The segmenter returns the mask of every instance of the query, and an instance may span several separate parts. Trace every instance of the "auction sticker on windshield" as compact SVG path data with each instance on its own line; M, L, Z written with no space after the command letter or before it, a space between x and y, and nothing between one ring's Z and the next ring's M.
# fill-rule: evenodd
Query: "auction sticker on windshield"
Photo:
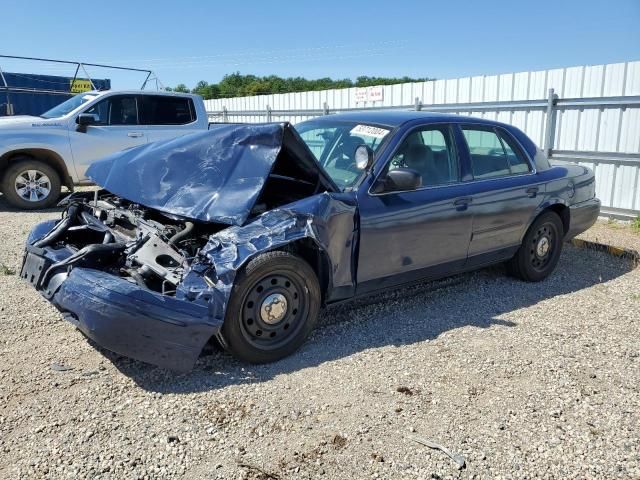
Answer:
M389 132L389 130L383 128L366 125L358 124L349 132L353 135L364 135L376 138L382 138L386 136Z

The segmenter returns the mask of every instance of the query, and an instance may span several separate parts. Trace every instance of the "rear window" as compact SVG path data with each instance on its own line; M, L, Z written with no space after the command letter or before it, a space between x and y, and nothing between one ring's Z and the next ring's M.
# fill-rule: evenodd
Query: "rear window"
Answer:
M477 179L484 179L526 173L530 171L528 163L513 140L503 133L499 133L495 130L489 127L464 126L462 130L470 152L473 176Z
M182 125L190 123L195 120L195 110L192 99L186 98L167 96L156 96L144 95L139 97L138 102L139 117L141 125Z

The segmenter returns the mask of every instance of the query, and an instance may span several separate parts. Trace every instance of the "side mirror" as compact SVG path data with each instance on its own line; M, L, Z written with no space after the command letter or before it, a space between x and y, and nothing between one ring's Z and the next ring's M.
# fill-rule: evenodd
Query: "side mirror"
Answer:
M88 126L98 124L99 122L99 117L95 114L80 113L76 119L76 123L78 124L77 131L86 132Z
M357 169L363 171L368 169L372 166L374 158L374 153L372 149L368 146L363 143L356 148L354 157L356 166Z
M408 191L415 190L422 186L422 177L416 170L404 167L390 170L387 174L383 181L382 191Z

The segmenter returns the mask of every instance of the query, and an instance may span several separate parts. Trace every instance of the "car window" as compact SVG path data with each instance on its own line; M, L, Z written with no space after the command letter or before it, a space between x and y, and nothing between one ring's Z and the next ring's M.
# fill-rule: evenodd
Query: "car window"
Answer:
M337 127L320 127L300 132L300 136L307 145L316 158L316 159L320 161L327 146L331 144L336 134Z
M358 179L362 177L363 172L356 167L355 158L355 151L358 146L364 144L370 147L375 152L391 130L386 128L352 122L339 121L334 123L326 119L319 122L313 121L302 122L295 127L297 132L316 158L318 162L337 185L344 189L352 187Z
M470 152L473 176L477 179L491 178L529 172L529 166L526 160L513 141L505 134L498 135L496 131L490 128L472 127L463 127L462 130Z
M407 167L415 170L422 176L422 186L433 186L457 182L459 177L459 170L450 130L448 126L435 126L414 131L405 138L391 159L390 169Z
M80 106L84 103L88 102L96 98L97 95L91 94L79 94L54 107L41 115L39 116L42 118L56 118L61 117L71 112Z
M96 123L98 125L108 125L110 99L106 99L97 103L90 108L85 111L84 113L96 115L98 120Z
M193 122L195 118L193 103L190 98L163 96L142 95L138 97L138 102L140 117L140 124L145 125L183 125Z
M498 130L500 138L505 151L509 165L512 174L525 173L531 172L529 164L519 148L517 146L514 140L507 133Z
M134 96L113 96L105 99L99 102L92 107L88 109L85 113L93 114L98 116L98 125L136 125L138 122L136 100Z

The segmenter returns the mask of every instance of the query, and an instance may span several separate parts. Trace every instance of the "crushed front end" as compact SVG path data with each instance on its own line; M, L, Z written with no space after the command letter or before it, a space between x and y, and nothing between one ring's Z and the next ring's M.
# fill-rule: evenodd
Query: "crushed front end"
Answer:
M221 330L237 272L251 257L275 248L284 248L293 241L307 239L326 250L336 268L331 274L334 283L352 288L351 261L355 206L350 196L348 204L330 195L338 190L292 127L287 124L233 125L125 150L91 164L86 175L104 190L74 193L63 202L66 208L60 221L39 223L28 238L21 274L87 336L107 349L129 357L183 372L192 367L205 344L215 335L225 346ZM329 246L331 236L337 240L336 247Z
M206 275L214 275L212 269L194 261L200 248L206 244L210 235L226 227L218 224L194 222L153 210L103 191L72 194L61 220L42 222L32 231L27 242L21 275L61 311L64 317L100 346L119 354L174 370L185 371L191 369L205 344L218 333L223 321L224 308L218 301L212 280Z

